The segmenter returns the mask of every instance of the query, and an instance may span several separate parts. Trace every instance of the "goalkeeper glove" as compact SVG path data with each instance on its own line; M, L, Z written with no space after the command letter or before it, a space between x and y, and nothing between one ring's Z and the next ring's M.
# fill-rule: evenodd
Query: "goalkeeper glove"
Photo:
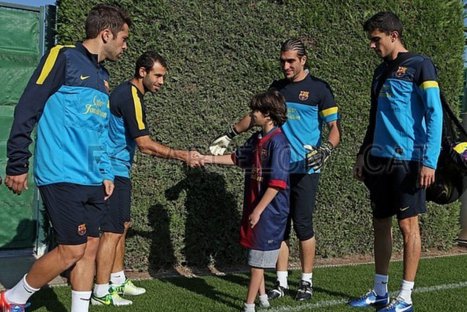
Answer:
M328 142L318 147L316 147L308 145L304 145L304 147L307 151L306 156L306 168L309 169L311 168L315 171L319 170L325 163L331 154L333 149L332 145Z
M226 149L233 138L239 134L235 129L233 125L231 125L227 132L222 135L218 137L213 141L209 147L211 154L216 155L223 155Z

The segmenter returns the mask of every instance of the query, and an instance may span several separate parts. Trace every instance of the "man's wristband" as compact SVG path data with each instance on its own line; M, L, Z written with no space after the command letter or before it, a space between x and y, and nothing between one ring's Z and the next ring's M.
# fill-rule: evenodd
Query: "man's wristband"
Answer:
M231 139L232 139L239 134L235 129L234 125L231 125L228 130L225 134Z

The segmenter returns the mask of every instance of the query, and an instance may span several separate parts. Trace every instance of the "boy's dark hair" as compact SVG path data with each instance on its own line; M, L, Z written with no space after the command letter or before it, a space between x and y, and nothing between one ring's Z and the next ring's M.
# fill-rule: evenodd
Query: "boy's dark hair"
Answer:
M285 103L285 98L276 90L268 90L268 91L255 95L251 100L249 106L252 111L258 111L266 116L270 117L273 122L275 126L280 126L286 122L287 118L287 109Z
M143 66L148 73L151 70L155 63L160 63L166 70L167 68L167 64L165 59L158 53L154 51L146 51L137 59L135 69L134 77L136 78L140 78L139 71L139 70Z
M88 14L85 25L86 39L93 39L97 37L102 30L109 28L114 36L117 36L117 33L123 29L124 24L127 24L130 28L132 22L127 12L122 9L118 7L104 4L100 4L93 7Z
M403 29L403 25L398 16L391 12L379 12L370 18L364 23L363 28L365 32L372 32L376 30L383 32L388 35L392 32L397 31L399 35L399 38L402 38Z

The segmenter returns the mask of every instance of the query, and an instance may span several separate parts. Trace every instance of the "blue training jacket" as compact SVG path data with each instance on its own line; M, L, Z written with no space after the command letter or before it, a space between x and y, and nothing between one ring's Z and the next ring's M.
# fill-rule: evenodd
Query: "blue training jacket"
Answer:
M370 112L370 123L363 143L359 153L363 153L369 147L371 155L384 158L421 162L424 166L436 169L437 160L440 153L443 116L440 94L435 67L430 59L422 55L415 54L409 56L390 72L379 93L375 94L376 85L387 67L391 66L391 62L384 62L375 70L372 87L372 108ZM407 56L400 52L398 58Z
M28 148L31 142L31 133L36 123L38 124L35 156L34 173L36 182L39 186L62 182L86 185L101 185L104 179L113 180L110 164L105 150L108 138L108 124L109 116L108 71L97 62L97 55L90 54L82 44L78 42L77 46L55 46L41 59L15 109L14 119L7 146L8 162L6 171L8 175L19 175L27 172L29 165L28 160L31 155Z

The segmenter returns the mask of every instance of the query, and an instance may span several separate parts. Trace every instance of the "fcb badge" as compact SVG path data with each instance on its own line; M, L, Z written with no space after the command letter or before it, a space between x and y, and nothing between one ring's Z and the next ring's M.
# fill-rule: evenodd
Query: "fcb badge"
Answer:
M300 91L299 98L299 100L304 101L306 101L307 100L309 96L309 92L307 91Z
M86 234L87 230L86 228L86 224L82 224L78 226L78 235L82 236Z
M407 67L399 66L397 71L396 73L396 77L401 77L406 74L407 70Z
M267 159L268 157L268 150L263 148L261 150L261 161L263 161Z

